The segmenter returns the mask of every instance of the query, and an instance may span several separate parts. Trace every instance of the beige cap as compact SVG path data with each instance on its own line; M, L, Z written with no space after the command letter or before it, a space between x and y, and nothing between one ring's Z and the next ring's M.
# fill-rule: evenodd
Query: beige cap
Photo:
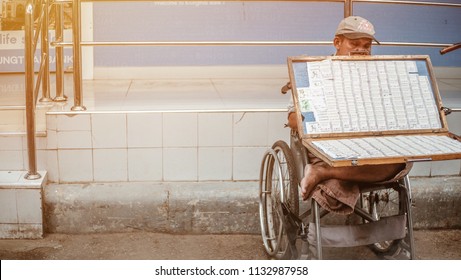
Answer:
M378 40L374 36L375 32L374 27L369 21L361 17L357 16L350 16L343 19L339 24L335 35L343 35L348 38L351 39L365 38L369 38L375 41L380 44Z

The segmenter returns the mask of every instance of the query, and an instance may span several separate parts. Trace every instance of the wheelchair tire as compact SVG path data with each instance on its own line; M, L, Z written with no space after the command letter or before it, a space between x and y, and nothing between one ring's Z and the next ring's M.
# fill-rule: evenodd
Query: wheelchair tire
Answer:
M291 212L297 216L299 215L299 203L298 182L296 166L291 150L288 145L288 144L283 141L278 141L273 144L272 148L276 153L279 159L279 162L282 167L282 170L284 173L283 177L285 181L284 184L285 189L284 192L286 196L286 202Z
M292 258L288 237L284 225L284 217L281 204L283 201L296 216L299 212L299 202L295 167L291 151L286 143L282 141L277 141L265 155L261 166L260 181L260 212L261 232L265 249L268 255L277 259L288 259Z

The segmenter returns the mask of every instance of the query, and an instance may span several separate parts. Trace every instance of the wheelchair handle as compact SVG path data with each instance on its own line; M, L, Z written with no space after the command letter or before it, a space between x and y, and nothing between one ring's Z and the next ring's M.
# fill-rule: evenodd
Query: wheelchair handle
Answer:
M288 83L281 88L281 92L282 94L286 94L288 91L292 89L291 84L290 82L286 82Z
M461 112L461 108L453 108L453 109L446 107L442 107L441 110L445 113L443 114L448 115L452 113L453 112Z
M461 48L461 42L457 42L459 43L456 43L441 50L440 49L440 54L443 55L447 53L455 50Z

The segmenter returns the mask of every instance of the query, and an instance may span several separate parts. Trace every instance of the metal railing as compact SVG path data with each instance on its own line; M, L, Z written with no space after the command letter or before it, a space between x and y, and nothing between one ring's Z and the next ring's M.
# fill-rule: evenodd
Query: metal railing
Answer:
M39 175L36 170L35 141L35 130L34 111L40 80L42 84L42 95L41 102L68 100L63 92L64 60L63 47L73 47L73 78L74 98L73 111L82 111L87 110L83 104L82 87L82 46L312 46L331 45L332 41L193 41L181 42L175 41L133 42L81 42L81 2L124 2L128 0L42 0L41 4L44 8L42 10L44 14L40 17L42 53L40 70L37 80L37 85L34 91L34 56L37 38L33 41L34 35L33 0L28 0L26 10L26 22L25 26L26 44L25 54L26 60L26 106L29 171L26 177L30 179L36 179ZM344 17L352 15L354 3L412 5L442 7L452 7L461 8L461 4L436 2L404 1L362 0L288 0L292 2L331 2L344 4ZM429 47L442 48L441 54L460 48L459 44L395 42L381 42L380 46ZM49 64L48 59L49 45L54 46L56 50L56 95L52 100L49 95ZM63 4L72 3L72 42L63 42ZM55 33L56 40L48 43L48 12L51 5L55 8ZM283 2L280 0L221 0L221 2ZM192 2L202 2L206 0L188 0ZM140 2L144 1L151 2L156 0L134 0ZM176 2L173 0L163 0L163 2ZM36 37L39 32L35 32Z
M81 2L123 2L127 0L72 0L73 6L73 18L72 22L73 32L73 43L58 41L52 43L57 49L68 46L73 46L74 84L74 105L71 110L79 111L84 110L82 94L81 51L82 46L308 46L331 45L332 41L196 41L180 42L176 41L136 42L81 42ZM324 1L314 0L293 0L290 2L329 2L344 3L344 17L352 15L354 3L385 4L413 5L426 6L453 7L461 8L461 4L432 2L406 1L359 0L328 0ZM395 42L381 42L382 46L428 47L445 48L451 47L452 43L417 43ZM221 2L270 2L266 0L225 0ZM193 0L190 2L202 2L205 0ZM141 1L155 1L153 0L138 0ZM271 0L275 2L280 2L280 0ZM173 0L168 1L174 2Z
M35 132L35 110L40 84L42 84L42 95L41 102L49 102L49 62L48 55L49 51L48 46L48 3L44 1L40 3L41 7L41 12L38 18L38 30L35 30L34 12L36 11L33 0L28 0L25 9L25 76L26 124L29 170L25 177L28 180L38 179L42 176L37 172L36 161ZM35 74L34 63L34 58L39 36L41 33L41 56L40 69L38 73L37 84L34 85Z
M63 80L64 72L64 53L63 48L57 47L59 48L55 48L55 53L56 59L55 63L56 67L55 72L56 70L56 95L54 101L60 102L67 101L67 97L64 94L64 84ZM63 3L56 1L54 6L55 10L55 40L59 42L63 41L64 28L63 23L64 23L63 12Z

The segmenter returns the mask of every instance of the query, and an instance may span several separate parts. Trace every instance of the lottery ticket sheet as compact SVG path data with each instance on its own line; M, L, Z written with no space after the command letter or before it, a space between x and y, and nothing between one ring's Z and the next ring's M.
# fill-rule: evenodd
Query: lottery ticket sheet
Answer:
M354 165L425 160L439 160L461 158L461 146L459 141L449 133L436 82L433 76L432 67L428 56L403 56L305 57L290 57L288 61L293 97L298 118L298 128L304 144L320 157L333 165Z

